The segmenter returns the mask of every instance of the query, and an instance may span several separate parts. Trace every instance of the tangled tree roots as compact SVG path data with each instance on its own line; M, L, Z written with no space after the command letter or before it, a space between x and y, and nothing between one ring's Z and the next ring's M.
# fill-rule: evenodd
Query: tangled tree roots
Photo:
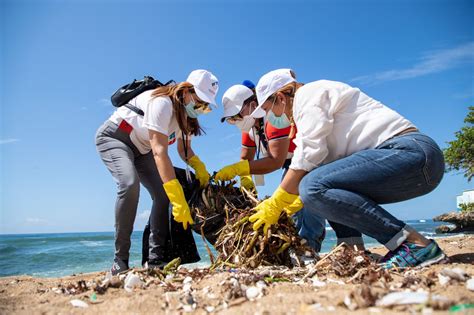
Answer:
M249 221L249 217L256 212L252 209L259 203L254 195L244 190L243 192L238 188L234 187L235 182L225 185L211 185L202 191L202 202L193 207L196 217L201 219L214 217L218 215L225 216L225 220L214 245L218 253L216 260L209 251L213 268L225 266L234 267L248 267L253 268L263 265L284 265L290 267L301 265L300 257L304 256L311 257L316 257L314 251L309 247L305 245L305 241L298 236L293 221L283 211L277 224L271 227L264 236L263 227L256 231L253 230L253 224Z

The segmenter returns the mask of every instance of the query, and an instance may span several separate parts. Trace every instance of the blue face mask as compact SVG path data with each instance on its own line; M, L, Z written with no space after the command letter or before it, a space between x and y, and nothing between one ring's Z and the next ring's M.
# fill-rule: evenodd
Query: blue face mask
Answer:
M277 117L274 113L272 109L273 109L274 103L273 103L271 108L266 117L269 123L273 126L278 129L283 129L288 127L292 124L291 123L285 112L286 104L283 110L283 114L282 115Z
M198 117L200 113L193 107L195 107L195 103L192 101L188 103L185 107L188 117L192 118L196 118Z
M195 105L196 105L192 96L191 95L191 100L187 105L186 103L185 107L188 117L196 119L200 114L204 113L200 110L195 109Z

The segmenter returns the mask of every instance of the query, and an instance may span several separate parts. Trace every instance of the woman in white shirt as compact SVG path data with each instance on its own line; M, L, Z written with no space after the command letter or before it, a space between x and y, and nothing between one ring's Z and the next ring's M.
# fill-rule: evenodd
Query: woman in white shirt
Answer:
M111 272L117 274L128 269L129 250L131 244L130 239L136 214L141 183L147 188L153 200L153 204L150 217L149 267L157 267L166 263L166 243L169 236L168 219L169 201L172 205L172 214L175 221L182 223L184 230L193 223L181 184L177 180L173 165L168 154L168 146L176 142L180 157L196 171L196 177L202 186L208 185L209 175L205 166L191 148L191 136L200 135L202 131L197 118L200 114L209 112L212 104L216 104L215 99L218 89L218 79L207 70L196 70L191 72L186 81L174 85L160 87L154 90L143 92L128 103L132 106L118 108L97 132L96 145L101 158L111 173L117 184L117 197L115 205L115 257Z
M340 82L321 80L302 85L297 83L287 68L268 72L259 80L256 90L259 105L253 115L258 117L258 111L265 110L268 120L279 126L295 124L298 130L295 140L296 148L289 170L284 179L272 196L257 206L257 213L250 217L256 230L263 225L265 230L277 222L283 209L294 202L300 196L304 204L304 211L308 213L315 212L329 220L345 225L376 239L391 251L381 260L385 268L426 265L442 261L446 257L434 240L429 240L382 208L380 204L397 202L423 195L433 190L441 181L444 171L443 155L436 143L429 137L420 133L412 123L394 111L355 88Z

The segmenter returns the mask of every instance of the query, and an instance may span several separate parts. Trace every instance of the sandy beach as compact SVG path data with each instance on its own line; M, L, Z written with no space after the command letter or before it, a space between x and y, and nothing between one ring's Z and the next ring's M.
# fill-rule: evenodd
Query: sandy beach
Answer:
M474 292L467 289L468 280L474 278L474 235L439 239L439 244L450 258L450 262L419 269L394 271L378 276L364 276L366 268L349 276L343 276L330 266L315 270L310 267L290 269L275 267L252 270L216 270L211 272L206 269L188 270L182 267L164 279L148 274L144 270L136 269L131 272L141 279L139 284L126 290L121 282L105 285L106 272L74 275L60 278L37 278L26 276L0 277L0 314L45 314L156 313L177 314L186 312L228 314L380 314L404 314L408 312L419 312L425 314L439 314L448 313L448 309L455 310L474 302ZM381 299L392 292L410 292L409 297L428 295L430 301L420 304L381 306ZM458 311L458 314L474 314L474 308ZM383 255L385 250L381 247L370 250Z

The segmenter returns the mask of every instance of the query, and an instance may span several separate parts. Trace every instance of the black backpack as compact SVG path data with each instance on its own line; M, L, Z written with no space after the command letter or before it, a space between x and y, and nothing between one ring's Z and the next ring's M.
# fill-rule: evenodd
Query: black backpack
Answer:
M129 101L145 91L151 90L161 86L167 86L165 85L175 84L175 80L170 80L164 84L150 76L145 76L143 80L134 80L130 83L122 86L111 96L111 101L114 107L119 107L124 106L135 112L140 115L144 116L144 112L140 109L128 103Z

